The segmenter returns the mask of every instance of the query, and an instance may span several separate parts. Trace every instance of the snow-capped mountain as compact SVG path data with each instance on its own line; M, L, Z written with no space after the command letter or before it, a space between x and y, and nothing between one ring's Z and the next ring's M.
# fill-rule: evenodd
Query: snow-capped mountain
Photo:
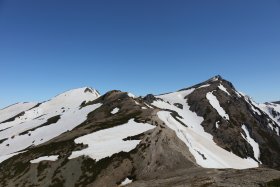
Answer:
M48 101L39 104L33 103L19 103L3 109L0 114L3 114L3 119L10 118L0 124L0 135L1 139L0 150L0 162L10 157L31 146L35 146L43 143L67 131L71 130L81 123L86 120L88 113L99 107L99 105L94 105L79 109L82 102L88 102L94 100L100 96L97 91L89 88L81 88L66 92L55 97Z
M220 76L216 76L208 80L194 86L166 94L137 97L130 93L113 90L101 96L96 90L89 88L81 88L68 91L42 103L19 103L0 110L0 186L138 186L268 186L280 181L280 138L279 134L280 104L274 103L257 104L249 97L237 91L231 83L225 80Z

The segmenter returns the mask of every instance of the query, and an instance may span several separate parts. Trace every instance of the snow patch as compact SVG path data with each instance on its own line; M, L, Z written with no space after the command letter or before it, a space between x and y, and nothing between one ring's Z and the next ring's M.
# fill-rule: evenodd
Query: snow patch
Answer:
M258 143L252 138L251 137L247 128L245 125L242 125L242 128L246 135L246 137L241 133L242 136L251 146L253 148L255 160L256 158L259 162L260 152L260 151Z
M149 108L153 108L153 107L146 103L143 103Z
M38 163L42 161L56 161L58 159L59 155L54 155L50 156L46 156L40 157L36 159L30 161L30 163L34 163L32 164L37 163Z
M203 85L197 88L198 89L208 87L210 86L210 84L206 84L204 85Z
M114 108L111 112L111 114L115 114L119 112L119 108Z
M136 98L137 97L133 94L128 92L128 94L127 95L132 98Z
M120 186L124 186L128 184L132 183L132 180L131 180L127 178L123 181L122 182L120 185Z
M218 86L219 89L223 91L230 96L232 96L230 94L225 87L221 84Z
M132 150L139 144L141 140L130 140L124 141L124 139L130 136L134 136L142 133L156 127L146 123L138 123L131 119L128 123L107 129L101 130L75 139L76 144L82 143L88 145L88 148L78 151L74 151L68 159L72 159L84 155L88 156L98 161L106 157L109 157L116 153L123 151L128 152Z
M218 130L219 126L219 122L218 120L215 124L215 125Z
M206 94L206 98L207 98L209 102L212 106L218 113L220 116L228 120L229 120L229 116L220 105L218 99L217 100L216 96L213 95L213 92L210 92Z

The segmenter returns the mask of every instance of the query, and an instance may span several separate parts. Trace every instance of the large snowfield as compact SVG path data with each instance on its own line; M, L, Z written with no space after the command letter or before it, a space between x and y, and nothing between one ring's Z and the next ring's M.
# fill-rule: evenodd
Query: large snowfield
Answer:
M98 131L75 139L75 144L82 143L89 146L88 148L78 151L73 152L69 159L75 158L84 155L89 156L97 161L103 158L112 156L113 154L118 153L122 151L124 152L128 152L134 149L140 142L140 140L122 140L130 136L134 136L142 133L156 127L146 123L138 123L131 119L125 124L118 126Z

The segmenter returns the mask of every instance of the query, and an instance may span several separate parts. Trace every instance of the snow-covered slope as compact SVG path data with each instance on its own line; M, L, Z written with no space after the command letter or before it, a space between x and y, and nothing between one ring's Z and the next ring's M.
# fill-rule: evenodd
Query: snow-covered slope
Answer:
M162 109L167 109L178 112L178 116L174 117L168 112L162 112L162 111L158 113L159 118L165 122L169 128L175 131L177 135L187 146L195 158L197 163L201 166L207 168L230 168L241 169L254 167L258 167L258 163L251 158L243 159L232 153L218 146L213 140L213 136L205 131L201 124L204 120L203 117L198 116L196 113L191 111L190 107L187 103L186 96L192 93L196 89L192 88L191 89L182 91L175 92L163 95L157 96L158 100L154 101L152 104ZM214 97L210 91L206 97L218 113L228 120L229 120L228 116L223 110L218 103L217 99L214 100L211 98ZM209 93L213 97L207 97ZM178 104L183 107L177 107ZM213 102L216 104L214 106Z
M0 123L0 158L10 154L12 154L31 146L39 145L63 133L72 129L86 120L89 113L102 105L100 104L91 105L81 108L80 107L83 102L87 102L95 100L100 96L96 90L87 87L85 88L81 88L68 91L57 96L48 101L40 104L39 106L34 107L34 104L29 104L28 107L21 107L20 111L24 111L24 114L16 118L12 121ZM4 116L8 116L10 110L2 111ZM22 110L31 108L32 106L33 108L29 110Z
M1 122L12 120L12 118L17 116L21 114L25 111L29 109L30 109L38 104L39 103L32 103L26 102L24 103L19 103L12 105L0 110L0 123L3 123Z

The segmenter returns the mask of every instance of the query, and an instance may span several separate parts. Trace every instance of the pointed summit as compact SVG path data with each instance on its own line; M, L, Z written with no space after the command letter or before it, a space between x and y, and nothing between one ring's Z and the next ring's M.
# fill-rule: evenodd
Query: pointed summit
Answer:
M208 80L209 81L216 81L223 80L223 79L221 75L217 75L213 77Z
M189 89L194 88L199 88L199 87L208 85L217 84L224 83L224 84L229 86L230 88L235 89L232 83L226 80L220 75L217 75L207 80L193 86L189 87L179 90L180 91Z
M97 98L101 95L100 94L97 90L90 87L82 87L80 88L72 89L64 92L62 93L57 96L56 97L56 98L61 97L83 97L85 96Z
M200 83L200 86L205 84L209 84L218 83L216 82L224 83L224 84L229 86L230 88L235 89L233 85L230 81L226 80L220 75L217 75L213 77L204 82Z

